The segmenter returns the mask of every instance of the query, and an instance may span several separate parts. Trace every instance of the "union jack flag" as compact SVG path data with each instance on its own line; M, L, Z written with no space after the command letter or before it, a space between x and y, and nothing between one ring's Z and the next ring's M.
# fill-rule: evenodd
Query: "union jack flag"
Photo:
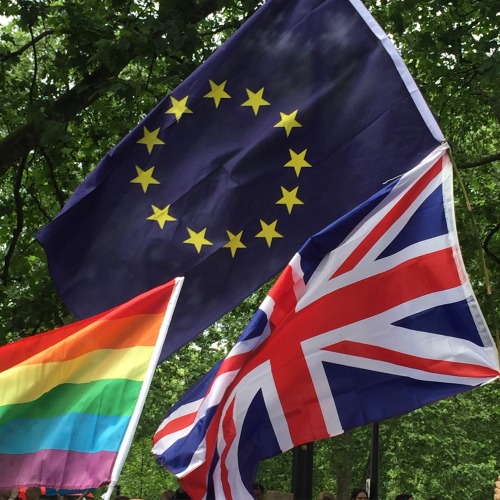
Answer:
M500 375L496 348L475 298L461 259L454 221L451 163L443 145L407 174L391 182L364 203L310 239L293 258L229 354L175 405L155 434L153 451L158 461L179 477L192 498L251 499L251 484L259 462L295 446L339 434L355 427L393 417L493 380Z

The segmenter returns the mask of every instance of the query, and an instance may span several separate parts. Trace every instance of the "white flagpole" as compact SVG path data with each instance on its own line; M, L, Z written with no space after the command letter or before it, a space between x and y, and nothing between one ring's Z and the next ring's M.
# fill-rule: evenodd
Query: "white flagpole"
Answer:
M138 398L136 405L118 453L111 475L111 480L107 490L102 497L105 500L109 500L114 489L117 483L130 448L146 399L163 345L165 341L175 307L184 281L184 277L179 278L175 278L175 284L162 322L157 340Z

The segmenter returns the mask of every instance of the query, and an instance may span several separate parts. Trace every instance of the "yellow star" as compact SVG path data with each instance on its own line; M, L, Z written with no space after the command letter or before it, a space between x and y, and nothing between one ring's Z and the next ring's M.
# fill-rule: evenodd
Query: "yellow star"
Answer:
M137 174L139 175L130 181L132 183L136 183L141 184L144 193L146 193L149 185L154 184L160 184L160 182L153 177L153 173L155 168L154 166L149 169L145 171L140 168L139 166L135 166Z
M180 100L180 101L172 96L170 96L172 104L171 108L166 111L166 114L175 114L176 120L179 121L183 114L188 113L192 113L194 112L187 107L187 102L189 95Z
M248 96L248 100L243 103L242 106L251 106L253 110L255 115L257 115L259 110L260 106L267 106L271 104L263 98L264 87L259 90L259 91L255 93L251 91L247 87L246 91Z
M302 127L302 125L295 120L298 110L296 110L288 115L284 113L280 112L281 119L278 123L273 126L276 127L281 127L285 128L287 137L290 135L292 129L296 127Z
M256 234L256 237L265 238L269 248L271 246L273 238L283 238L283 235L282 235L276 231L277 220L276 220L270 224L265 223L262 219L260 221L262 230Z
M190 237L183 242L186 243L193 244L198 252L199 254L203 245L212 245L214 244L205 238L206 228L197 233L188 227L187 229L189 233Z
M151 154L152 150L155 145L162 145L166 143L157 137L160 130L160 127L151 132L144 125L143 129L144 137L137 141L137 143L146 145L149 153Z
M205 98L213 98L214 100L215 106L217 109L220 103L221 99L226 98L232 98L225 90L225 85L227 82L227 80L222 83L218 85L211 80L209 80L211 91L204 95Z
M165 222L169 221L173 221L178 220L169 214L169 210L171 205L169 203L165 208L161 209L152 204L151 206L153 210L153 214L146 219L149 220L157 221L161 229L163 229Z
M232 257L234 257L237 250L238 249L246 248L246 247L241 241L241 239L243 231L241 231L236 235L231 232L227 230L226 231L229 239L227 243L222 247L227 248L231 250Z
M293 190L289 191L282 186L281 187L283 197L275 203L280 204L286 205L289 214L291 214L294 205L302 205L304 204L301 200L297 198L298 187L294 188Z
M301 153L297 153L291 149L289 149L291 160L284 165L286 167L293 167L295 171L297 177L299 177L302 168L309 167L313 166L305 160L305 156L307 152L307 149L304 149Z

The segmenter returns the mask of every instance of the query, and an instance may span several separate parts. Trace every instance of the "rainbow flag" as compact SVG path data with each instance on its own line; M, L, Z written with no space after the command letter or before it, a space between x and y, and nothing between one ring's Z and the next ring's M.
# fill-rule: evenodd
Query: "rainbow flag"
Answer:
M116 482L126 457L139 419L182 283L182 277L152 290L120 306L88 319L0 347L0 489L24 486L39 486L82 490Z

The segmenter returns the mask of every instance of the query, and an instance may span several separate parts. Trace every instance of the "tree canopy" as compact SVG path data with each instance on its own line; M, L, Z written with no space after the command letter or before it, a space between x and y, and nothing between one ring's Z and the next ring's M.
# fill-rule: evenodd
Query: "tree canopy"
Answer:
M61 302L50 279L44 254L34 234L57 214L77 186L107 152L161 100L228 38L262 2L254 0L109 0L0 0L0 249L2 256L0 271L0 344L62 325L74 319ZM465 264L493 334L498 337L500 266L500 71L499 0L365 0L365 4L396 44L447 137L458 169L455 192L458 229ZM451 489L462 498L485 498L500 465L499 448L485 434L498 423L500 408L492 388L436 405L390 423L384 429L385 492L392 494L408 485L414 492L446 498ZM159 368L130 463L142 463L145 444L167 407L218 358L240 331L263 296L261 292ZM366 474L367 438L362 429L330 445L320 444L317 448L322 463L316 467L317 479L332 489L343 480L336 472L351 462L352 481L361 482ZM271 466L268 478L280 478L290 459L284 456ZM443 466L439 471L426 455L440 455ZM151 484L144 491L143 485L133 494L148 497L153 494ZM445 422L451 433L442 432ZM149 474L159 474L148 465ZM418 450L418 461L410 450ZM125 480L133 475L125 470Z

